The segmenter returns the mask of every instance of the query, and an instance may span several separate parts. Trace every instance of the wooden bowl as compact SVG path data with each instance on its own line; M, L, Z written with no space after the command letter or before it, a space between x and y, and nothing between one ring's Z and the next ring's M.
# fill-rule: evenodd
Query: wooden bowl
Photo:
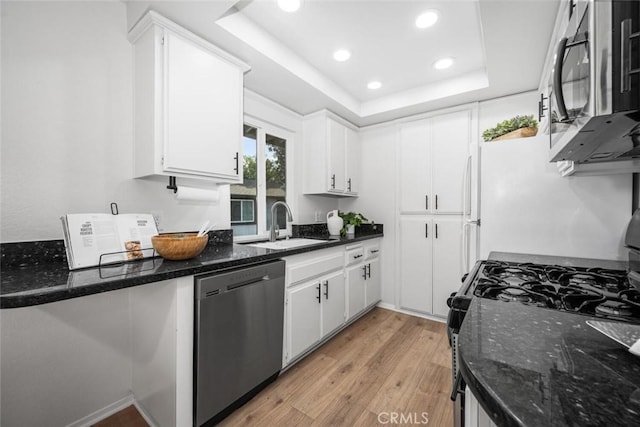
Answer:
M170 233L153 236L151 239L153 247L159 255L168 260L186 260L197 256L203 251L208 241L208 234L198 237L196 233Z

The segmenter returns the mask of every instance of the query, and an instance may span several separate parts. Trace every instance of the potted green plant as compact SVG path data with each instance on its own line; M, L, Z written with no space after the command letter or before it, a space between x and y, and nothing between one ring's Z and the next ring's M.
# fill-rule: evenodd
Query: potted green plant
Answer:
M341 235L355 235L355 226L358 226L368 219L362 214L350 211L351 212L344 212L340 211L339 215L343 220L343 227L341 231Z
M512 138L516 138L534 136L537 134L537 130L538 122L535 120L533 115L522 116L516 115L515 117L503 121L497 124L494 128L486 129L482 135L484 141L494 141Z

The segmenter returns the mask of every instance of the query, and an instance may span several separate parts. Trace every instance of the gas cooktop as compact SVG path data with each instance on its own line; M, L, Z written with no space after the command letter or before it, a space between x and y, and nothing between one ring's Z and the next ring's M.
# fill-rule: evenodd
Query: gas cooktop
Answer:
M571 312L614 320L640 323L640 292L629 284L626 271L597 268L588 268L488 260L482 262L468 289L474 296L513 303L518 303Z

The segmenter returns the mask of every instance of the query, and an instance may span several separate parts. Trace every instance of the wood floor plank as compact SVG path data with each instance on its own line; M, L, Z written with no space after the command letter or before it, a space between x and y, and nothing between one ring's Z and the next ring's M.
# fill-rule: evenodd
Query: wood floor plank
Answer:
M124 409L97 423L92 426L94 427L148 427L147 423L134 406L130 405Z

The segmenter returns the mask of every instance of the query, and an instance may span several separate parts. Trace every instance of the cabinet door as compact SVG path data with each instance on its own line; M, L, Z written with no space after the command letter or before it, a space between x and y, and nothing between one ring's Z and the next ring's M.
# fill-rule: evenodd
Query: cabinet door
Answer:
M365 265L357 265L347 269L347 319L351 319L365 308Z
M424 313L432 313L432 240L434 236L433 226L431 220L423 216L403 216L400 221L400 307Z
M242 73L237 67L226 62L204 49L178 36L165 31L165 82L164 109L166 129L164 145L164 170L201 175L220 175L237 177L240 182L242 175L242 152L241 147L242 125Z
M328 183L328 191L344 193L346 180L345 177L345 158L346 130L344 126L331 119L327 119L328 155L329 160Z
M347 128L346 131L346 165L345 180L346 178L345 189L348 194L357 194L360 189L360 184L361 170L360 166L361 160L361 146L358 134L353 129Z
M331 275L321 279L322 303L322 336L325 336L344 324L345 320L345 281L343 271L339 271Z
M400 199L400 211L404 213L409 212L426 212L433 203L430 199L431 177L430 149L429 140L429 131L427 120L422 120L405 124L400 128L399 171Z
M451 218L437 218L433 220L434 226L433 253L433 315L446 316L449 310L445 302L452 292L458 291L461 285L461 278L464 273L462 263L462 219L458 217Z
M372 259L367 265L367 278L365 282L366 288L366 302L365 304L367 307L381 300L381 284L380 261L379 259Z
M432 194L433 202L431 208L432 213L463 213L463 184L465 179L470 140L470 111L461 111L452 113L436 116L431 119L431 128L432 146L431 150L432 176Z
M287 333L288 345L288 360L292 360L321 339L321 328L320 317L321 303L319 299L321 297L320 290L321 285L320 281L316 280L287 290L287 319L288 329Z

